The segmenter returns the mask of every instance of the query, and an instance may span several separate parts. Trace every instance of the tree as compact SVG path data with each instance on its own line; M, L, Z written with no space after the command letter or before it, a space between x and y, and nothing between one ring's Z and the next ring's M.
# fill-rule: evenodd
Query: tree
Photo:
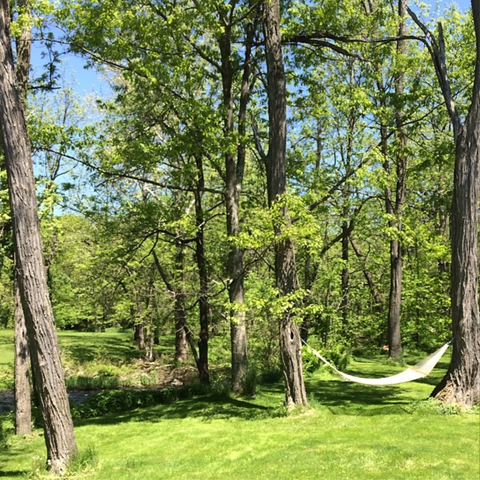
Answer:
M450 366L445 376L432 392L432 396L445 402L468 406L480 403L480 324L478 300L478 265L477 261L478 207L480 180L480 8L478 1L472 0L472 11L476 42L476 58L472 98L466 117L463 121L461 115L454 101L447 71L445 43L442 24L438 23L438 34L436 38L409 8L409 14L425 35L425 41L430 53L452 125L455 147L454 185L451 212L451 248L452 252L451 279L453 350Z
M53 314L48 293L37 209L35 187L29 139L20 92L16 84L14 64L11 43L9 1L1 0L0 8L0 117L13 226L16 266L18 270L19 289L25 317L36 385L39 393L47 451L48 467L55 473L63 472L76 449L76 444L60 358L58 343L55 331Z
M272 0L263 2L263 17L267 71L268 112L269 120L269 142L266 160L268 201L270 208L285 195L287 187L286 166L286 81L281 43L280 22L280 0ZM308 405L303 377L300 329L292 317L292 309L287 306L284 310L279 322L280 350L285 383L285 392L286 402L288 406ZM296 267L294 246L292 241L283 231L291 222L288 211L287 206L281 206L281 224L274 225L276 238L275 247L275 266L276 286L279 296L286 297L294 293L296 288Z
M396 100L395 116L397 148L396 160L396 176L395 199L392 198L391 190L387 187L385 200L387 213L396 219L390 221L390 227L397 229L399 233L403 230L401 217L406 197L407 163L407 156L406 149L407 139L404 124L403 102L405 73L402 65L406 50L406 41L403 37L406 33L405 23L406 7L405 0L398 0L398 9L399 21L396 62L396 70L394 79ZM402 359L401 329L401 307L403 270L402 255L402 244L399 238L395 238L390 241L390 287L388 321L388 336L389 358L396 360Z

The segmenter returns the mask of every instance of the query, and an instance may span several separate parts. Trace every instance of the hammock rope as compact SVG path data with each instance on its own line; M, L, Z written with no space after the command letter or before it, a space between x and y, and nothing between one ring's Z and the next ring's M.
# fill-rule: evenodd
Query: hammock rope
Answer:
M427 377L434 368L450 345L451 341L448 342L440 348L424 359L413 366L408 368L401 373L387 377L381 378L366 378L350 375L339 370L316 350L309 345L302 339L302 341L310 351L338 374L346 380L362 384L374 386L380 386L393 385L411 381Z

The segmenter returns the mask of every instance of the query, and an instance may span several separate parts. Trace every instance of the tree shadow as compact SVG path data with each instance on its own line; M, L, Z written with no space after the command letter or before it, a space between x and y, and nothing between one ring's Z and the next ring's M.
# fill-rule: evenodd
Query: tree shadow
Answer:
M159 422L166 419L198 418L206 422L216 419L226 419L239 418L245 420L253 420L261 418L277 417L282 415L279 409L259 404L252 401L235 398L225 395L220 396L212 394L186 399L176 400L169 403L160 403L146 407L134 408L130 410L117 413L111 413L103 416L84 419L77 419L74 423L78 426L93 424L97 425L101 424L106 425L127 422Z
M25 478L28 473L28 471L24 471L20 470L16 471L10 471L0 470L0 478L9 478L20 477Z
M306 381L308 391L314 401L322 406L327 407L333 414L366 416L410 413L410 406L419 400L417 390L406 387L402 384L383 386L370 386L335 378L329 379L322 379L312 378ZM437 372L432 376L417 380L415 382L433 387L438 384L445 371L439 368ZM355 375L363 375L358 370L350 372ZM383 375L373 375L369 373L369 377L375 378Z
M97 360L104 360L108 362L119 363L129 362L137 358L139 354L134 345L118 339L107 338L101 338L89 339L88 343L80 342L77 336L62 334L62 350L68 353L68 357L75 363L80 363L89 362Z

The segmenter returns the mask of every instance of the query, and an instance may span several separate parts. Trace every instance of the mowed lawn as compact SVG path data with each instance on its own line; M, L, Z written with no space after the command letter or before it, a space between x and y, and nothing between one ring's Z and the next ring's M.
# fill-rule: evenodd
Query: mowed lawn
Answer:
M480 423L478 413L457 413L452 409L443 409L425 400L449 364L446 357L429 379L396 386L377 388L347 383L324 369L307 378L307 386L312 408L287 415L282 406L282 389L280 384L263 385L255 398L235 398L224 395L210 395L139 409L76 421L76 435L81 452L91 452L92 461L79 471L71 474L71 478L98 479L156 479L298 479L353 480L374 479L475 480L480 478L479 455ZM45 460L45 449L41 430L36 430L34 435L23 438L8 436L7 444L0 452L0 478L43 478L42 468ZM378 360L357 359L350 367L351 373L369 376L397 373L401 368Z

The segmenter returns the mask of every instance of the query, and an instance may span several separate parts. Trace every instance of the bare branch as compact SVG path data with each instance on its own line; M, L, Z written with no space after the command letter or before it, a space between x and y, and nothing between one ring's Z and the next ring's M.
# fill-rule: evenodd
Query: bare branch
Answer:
M92 169L105 176L112 178L123 178L133 180L144 183L171 190L192 192L197 190L194 188L182 187L161 182L156 181L152 179L118 171L109 171L80 158L48 148L43 148L43 150L53 153L77 162ZM201 190L209 193L224 195L223 191L211 188L205 187Z
M425 35L426 40L426 44L432 59L440 86L453 127L455 140L460 132L462 124L459 113L454 102L451 90L450 82L448 76L446 64L445 44L444 40L443 29L441 22L438 23L438 41L425 24L421 22L414 12L407 6L407 11L412 19L422 31Z

